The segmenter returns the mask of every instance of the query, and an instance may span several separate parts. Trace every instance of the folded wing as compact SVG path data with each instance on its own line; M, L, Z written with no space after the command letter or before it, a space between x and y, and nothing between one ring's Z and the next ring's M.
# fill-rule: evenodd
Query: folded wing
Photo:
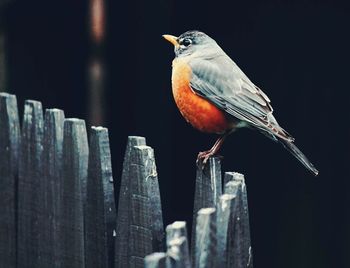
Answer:
M269 98L265 95L263 91L253 84L245 74L240 70L238 66L225 55L205 60L201 59L199 60L193 59L190 63L192 70L192 78L190 83L191 87L195 93L205 98L224 111L240 120L245 122L252 126L257 128L262 131L270 137L276 139L274 136L276 136L287 141L291 141L295 140L285 130L281 128L272 114L273 110L270 104Z

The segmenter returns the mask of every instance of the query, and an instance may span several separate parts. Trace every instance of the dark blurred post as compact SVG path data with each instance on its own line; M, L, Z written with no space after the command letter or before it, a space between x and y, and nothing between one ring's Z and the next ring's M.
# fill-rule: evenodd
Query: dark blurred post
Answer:
M8 4L12 2L14 2L10 0L0 0L0 91L4 91L7 90L7 79L6 49L6 20L5 22L6 15L5 15Z
M104 52L106 16L105 4L106 4L105 0L90 0L89 7L89 24L90 44L91 50L88 65L88 85L89 93L88 100L89 98L88 107L89 123L93 125L104 125L104 111L103 107L105 106L105 69L103 56Z

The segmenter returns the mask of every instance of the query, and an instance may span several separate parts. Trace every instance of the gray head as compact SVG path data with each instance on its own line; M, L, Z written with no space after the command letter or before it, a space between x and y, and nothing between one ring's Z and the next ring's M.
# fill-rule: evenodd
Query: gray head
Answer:
M213 39L204 33L199 31L187 31L178 37L171 35L162 35L165 39L174 45L174 51L176 57L193 56L199 55L203 56L204 55L210 55L222 51L221 49Z

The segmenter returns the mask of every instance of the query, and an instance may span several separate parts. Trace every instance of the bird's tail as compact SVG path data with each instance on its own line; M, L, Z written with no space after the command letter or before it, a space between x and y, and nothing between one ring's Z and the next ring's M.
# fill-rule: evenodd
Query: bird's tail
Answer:
M314 166L300 150L295 146L293 142L278 138L279 142L283 144L283 146L299 160L304 166L316 176L317 176L319 172Z

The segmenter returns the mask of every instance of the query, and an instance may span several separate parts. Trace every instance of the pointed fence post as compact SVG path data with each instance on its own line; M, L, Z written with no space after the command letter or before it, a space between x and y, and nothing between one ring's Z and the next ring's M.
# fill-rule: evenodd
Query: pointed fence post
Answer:
M185 221L176 221L166 227L166 235L167 245L168 247L168 242L175 238L183 237L187 238L188 237L186 223Z
M143 137L129 137L124 161L118 207L118 219L116 223L112 172L107 128L93 127L91 131L90 144L90 156L84 120L77 119L64 119L64 111L56 109L47 109L44 123L41 102L29 100L25 102L22 130L20 134L16 96L0 92L0 199L3 203L0 207L0 267L114 267L144 267L191 268L190 256L187 235L186 222L175 222L167 227L167 253L151 253L164 250L164 233L158 181L153 149L147 145ZM249 219L247 193L244 177L241 173L226 172L224 179L224 195L222 189L220 159L213 156L203 169L201 162L197 169L192 232L192 259L193 267L253 267L252 251L250 241Z
M60 213L62 201L62 159L63 137L64 111L57 109L47 109L45 113L43 148L43 168L42 193L43 201L40 205L40 211L41 215L39 223L40 241L39 240L40 263L40 267L60 267L60 262L61 258L60 251L60 243L61 235L59 231L59 222L62 218Z
M190 268L191 266L189 248L186 224L186 222L182 221L177 221L172 224L168 225L166 229L167 239L167 243L168 255L173 259L171 260L172 266L170 267L183 268Z
M114 192L111 159L109 144L108 131L106 128L98 127L92 127L90 137L89 162L87 188L87 200L85 218L85 245L86 267L113 267L114 259L114 241L113 232L115 231L116 217L115 213Z
M129 137L127 148L124 160L118 210L116 242L115 248L116 252L115 257L115 267L144 267L144 257L152 252L164 250L164 236L162 216L157 174L153 149L143 144L136 146L139 143L145 143L144 138L138 137Z
M194 263L195 255L194 256L195 248L194 247L196 239L196 225L197 215L198 211L202 208L207 208L211 207L215 208L217 204L222 193L222 183L221 166L221 162L219 157L211 157L203 169L202 163L197 164L197 170L195 188L194 207L193 214L192 231L191 244L192 264Z
M17 246L18 250L17 259L17 263L18 267L38 267L39 263L39 216L40 207L43 201L41 183L42 179L42 163L43 141L43 117L42 106L40 102L31 100L25 101L22 131L19 168L18 191L18 229Z
M16 96L5 93L0 93L0 201L0 267L16 267L16 192L18 169L18 161L20 141L20 128Z
M130 217L129 213L130 207L130 183L131 152L134 146L142 145L146 145L146 141L144 137L130 136L128 138L125 155L124 156L123 169L122 173L120 189L118 206L117 215L116 234L115 241L115 267L120 268L127 267L129 264L128 250L129 236Z
M235 204L235 200L236 196L231 194L224 194L220 197L220 201L217 205L217 240L218 266L223 268L227 267L227 258L228 250L227 246L228 234L228 229L234 227L229 224L232 223L231 218L232 212L234 208Z
M238 173L234 172L226 172L225 175L225 194L231 194L236 195L236 199L234 208L231 215L232 226L228 231L228 252L227 267L235 267L239 268L248 267L253 267L253 258L250 237L249 218L248 207L247 192L244 178L243 174Z
M203 208L198 211L196 227L196 234L195 249L194 256L195 254L195 259L193 267L200 268L204 268L217 267L217 247L216 224L216 208Z
M62 196L63 200L62 209L62 216L60 229L62 237L62 267L85 267L84 240L84 210L86 198L86 186L88 162L88 157L89 153L85 123L83 120L71 118L73 119L65 119L64 124L63 155L63 181Z

